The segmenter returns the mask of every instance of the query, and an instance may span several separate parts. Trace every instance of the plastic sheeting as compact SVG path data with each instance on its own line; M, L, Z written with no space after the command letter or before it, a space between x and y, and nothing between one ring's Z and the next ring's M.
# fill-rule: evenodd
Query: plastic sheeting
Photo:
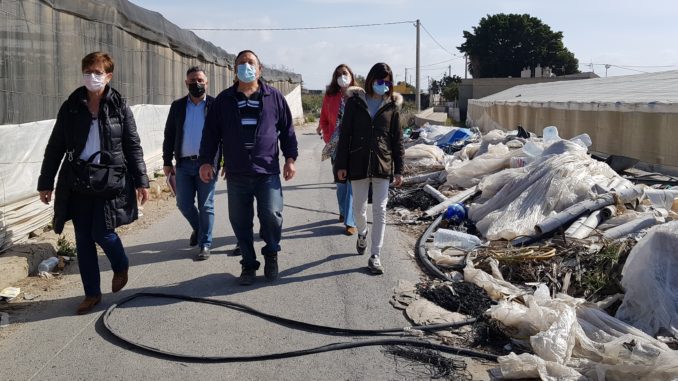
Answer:
M666 333L678 337L678 249L678 221L674 221L652 228L638 243L631 251L622 271L622 285L626 291L622 304L617 312L616 317L642 330L650 335L654 335Z
M468 125L477 126L484 132L494 129L514 129L518 124L531 131L538 131L548 125L557 125L562 137L570 138L583 133L589 134L593 141L591 151L632 157L648 163L678 167L678 152L672 143L678 141L678 130L674 128L678 120L678 70L656 73L517 86L485 98L469 101Z
M469 218L476 223L478 229L484 237L490 240L505 239L510 240L520 236L535 235L534 226L555 212L559 212L576 203L593 196L595 184L609 184L612 178L619 176L606 164L595 160L587 156L585 149L575 143L563 140L552 144L544 151L544 155L526 167L506 170L484 178L479 185L484 201L480 204L474 204L469 207ZM485 189L489 189L493 195L489 200L485 194Z
M156 12L144 9L125 0L31 0L27 1L0 1L0 124L17 124L54 118L61 104L81 81L81 58L91 51L105 51L112 55L116 65L111 85L129 99L130 104L167 104L186 93L184 82L186 68L197 65L204 68L210 83L209 94L216 94L234 82L233 55L196 36L193 32L179 28ZM301 83L301 75L266 68L264 64L263 78L287 95Z
M509 379L538 377L544 380L574 380L587 379L600 381L651 380L655 381L674 380L678 370L678 355L665 344L639 330L611 316L584 300L560 294L551 299L546 285L540 285L533 295L526 295L518 291L512 291L505 283L480 270L473 269L468 275L465 269L465 280L484 288L498 304L487 310L490 317L500 323L513 340L529 346L535 355L517 356L513 354L501 357L499 361L502 377ZM517 301L522 298L523 304Z

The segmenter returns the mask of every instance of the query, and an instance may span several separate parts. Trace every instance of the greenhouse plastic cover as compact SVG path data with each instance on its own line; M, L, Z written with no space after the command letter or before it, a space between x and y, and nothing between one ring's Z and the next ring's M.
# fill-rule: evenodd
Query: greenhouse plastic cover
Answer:
M180 28L163 17L160 13L143 8L125 0L40 0L56 10L66 12L82 18L115 26L132 34L170 48L183 54L193 57L199 57L207 61L216 63L222 66L232 66L235 58L234 54L229 53L207 41L202 39L189 30ZM288 80L297 83L301 82L301 75L267 68L264 74L267 80Z
M3 41L0 45L0 124L18 124L55 118L62 103L82 81L81 60L89 52L102 51L110 54L115 63L111 85L125 97L130 105L145 104L168 104L186 94L185 73L189 67L196 66L203 68L209 82L208 94L215 95L233 84L235 77L233 66L234 55L169 22L158 13L141 8L125 0L104 1L100 0L46 0L42 1L0 1L0 35ZM267 68L266 57L261 57L264 64L262 78L286 95L300 85L301 75Z
M642 105L645 111L663 111L667 109L678 111L678 70L636 75L569 81L552 82L517 86L483 98L479 100L473 100L474 104L480 105L497 102L540 105L545 103L557 107L557 103L571 104L575 103L595 105L607 104L616 109L620 107Z
M532 132L541 131L545 126L556 125L562 137L568 139L586 132L593 141L590 151L610 155L619 155L634 158L650 164L673 167L678 167L678 150L674 149L678 137L678 88L678 71L661 72L626 76L543 83L519 86L476 100L469 100L467 124L478 127L485 132L495 129L513 130L519 125Z

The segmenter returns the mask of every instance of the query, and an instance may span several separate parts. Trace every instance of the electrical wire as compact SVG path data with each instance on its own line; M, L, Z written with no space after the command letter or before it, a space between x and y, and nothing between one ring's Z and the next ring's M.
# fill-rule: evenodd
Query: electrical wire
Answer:
M420 68L423 68L437 65L450 62L455 60L460 59L460 57L457 57L450 59L434 63L424 65L420 65ZM407 67L405 68L409 70L412 69L416 69L416 67L414 66L412 67Z
M420 21L420 25L423 29L436 44L444 51L452 56L460 59L465 57L463 57L453 53L446 49L443 45L438 42L435 38Z
M288 31L311 30L336 29L355 28L383 26L403 24L411 24L417 21L398 21L396 22L375 23L367 24L341 25L335 26L326 26L304 27L291 27L269 28L184 28L193 31Z
M498 356L491 354L466 348L462 348L433 343L425 340L402 338L383 338L379 339L332 343L324 346L299 350L258 355L242 356L206 356L168 351L144 344L126 337L115 329L111 324L111 317L115 309L133 300L141 297L156 298L166 298L220 306L251 314L286 327L331 335L343 335L378 336L398 334L406 334L413 331L436 331L464 326L476 322L475 318L465 320L460 322L401 328L375 329L354 329L325 326L293 320L265 313L245 305L233 302L174 294L143 292L131 295L110 306L102 316L104 326L113 336L126 343L141 350L172 359L205 362L244 362L288 358L339 350L369 346L400 345L428 348L448 353L496 361Z

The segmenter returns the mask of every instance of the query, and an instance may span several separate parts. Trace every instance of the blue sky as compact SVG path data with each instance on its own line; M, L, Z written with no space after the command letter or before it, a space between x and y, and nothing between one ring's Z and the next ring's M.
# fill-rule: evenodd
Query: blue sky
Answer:
M451 64L451 73L464 77L463 59L454 57L450 53L460 55L456 48L464 42L463 30L472 30L485 15L499 13L527 13L540 19L554 30L564 32L564 44L579 59L581 71L590 71L589 63L594 63L594 72L605 77L605 64L627 66L626 70L612 65L607 71L608 76L635 74L642 71L678 70L678 2L668 0L628 1L539 1L477 0L472 2L447 0L362 0L232 1L204 0L192 3L172 0L130 0L135 4L160 13L172 22L183 28L262 28L328 26L419 20L443 49L422 29L420 38L422 66L421 79L424 89L428 77L438 80ZM332 70L340 63L347 63L358 74L364 75L375 62L385 62L392 66L397 82L404 79L405 69L415 66L415 28L410 23L377 27L300 31L265 31L249 32L195 31L197 35L232 53L247 49L255 50L265 65L290 69L302 75L305 87L312 89L323 89L331 77ZM407 69L408 76L414 81L414 69ZM448 60L438 65L429 65Z

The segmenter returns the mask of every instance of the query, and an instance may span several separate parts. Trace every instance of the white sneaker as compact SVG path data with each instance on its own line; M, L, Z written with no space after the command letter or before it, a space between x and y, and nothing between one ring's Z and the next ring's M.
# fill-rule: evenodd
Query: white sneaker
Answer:
M362 255L365 253L367 246L367 231L364 235L360 234L358 234L358 236L356 244L356 249L358 253L358 254Z
M374 274L382 274L384 273L384 269L382 265L381 264L379 256L371 256L368 261L368 267L370 271Z

